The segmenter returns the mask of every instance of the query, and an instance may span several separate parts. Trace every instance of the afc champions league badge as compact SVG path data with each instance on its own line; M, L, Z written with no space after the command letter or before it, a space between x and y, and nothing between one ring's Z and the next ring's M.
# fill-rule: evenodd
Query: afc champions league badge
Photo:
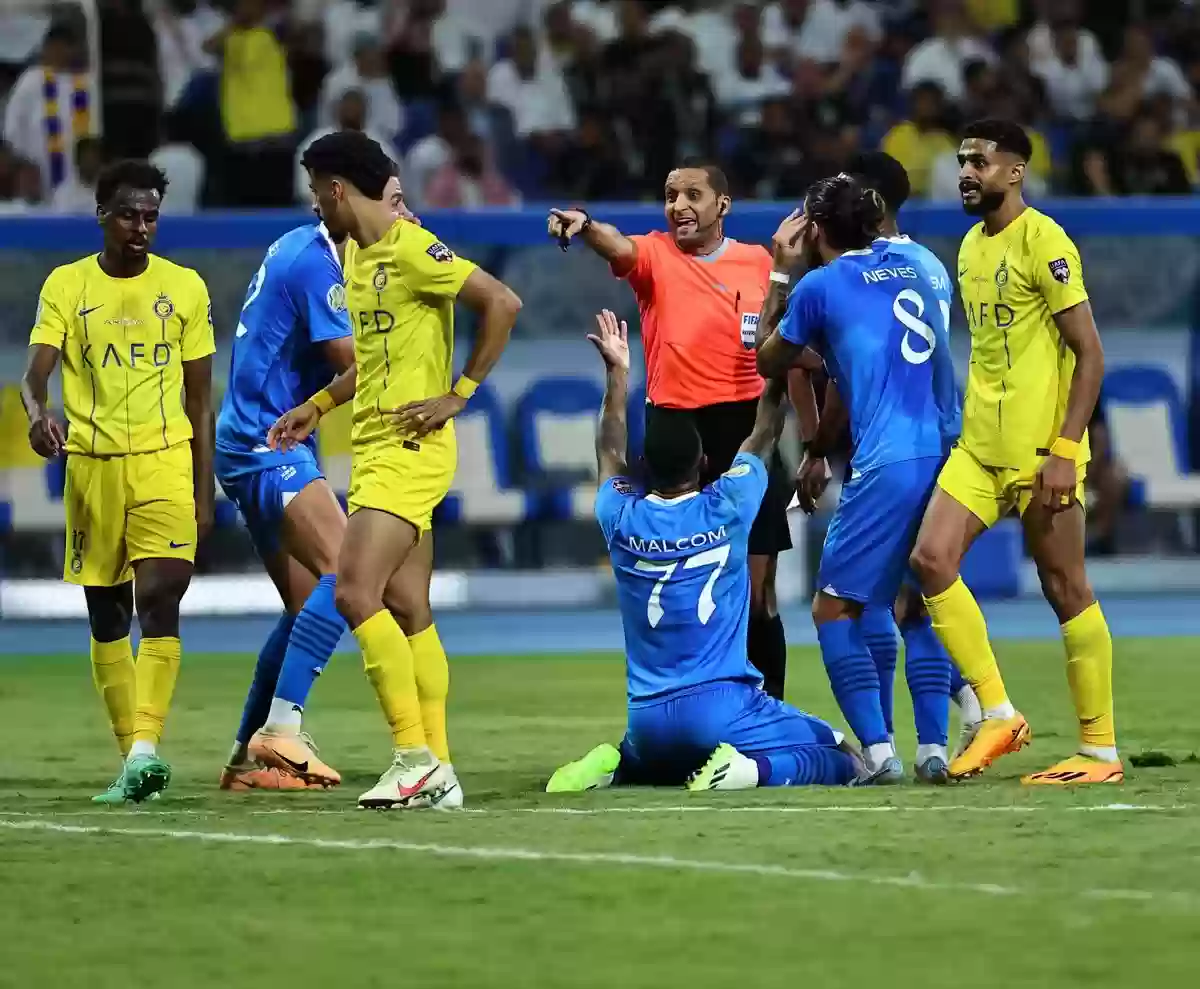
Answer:
M160 294L154 303L153 307L153 311L156 317L161 320L167 320L174 314L175 308L170 298L164 294Z

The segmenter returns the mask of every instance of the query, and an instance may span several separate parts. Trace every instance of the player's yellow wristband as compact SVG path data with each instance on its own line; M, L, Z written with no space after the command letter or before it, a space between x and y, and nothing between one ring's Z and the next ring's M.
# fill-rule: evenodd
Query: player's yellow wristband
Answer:
M336 407L337 402L327 388L322 390L313 395L309 400L318 410L322 416L326 414Z
M1080 447L1080 443L1060 436L1055 440L1050 449L1051 455L1072 461L1075 461Z
M458 378L453 387L453 393L465 400L469 400L475 393L479 387L479 383L463 375Z

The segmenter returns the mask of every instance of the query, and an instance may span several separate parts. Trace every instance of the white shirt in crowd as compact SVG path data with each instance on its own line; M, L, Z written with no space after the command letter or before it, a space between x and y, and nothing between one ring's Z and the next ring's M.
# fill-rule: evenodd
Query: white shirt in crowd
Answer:
M1048 54L1031 61L1031 69L1045 84L1047 97L1054 112L1060 116L1082 120L1090 118L1095 110L1096 100L1107 88L1110 76L1109 68L1097 46L1085 45L1082 36L1078 43L1077 57L1073 65L1065 63L1052 46Z
M991 63L995 60L994 54L988 46L974 38L966 37L955 39L934 36L920 43L908 53L902 71L902 86L906 91L923 82L933 82L940 86L948 99L953 102L961 100L964 94L963 68L969 61L982 60Z
M47 10L32 10L26 4L26 9L10 12L0 13L0 63L15 66L19 66L29 61L38 51L50 22Z
M49 151L47 145L45 126L44 74L41 65L34 65L23 72L10 92L4 113L3 138L17 154L36 164L41 174L43 194L48 197L52 190ZM74 173L74 144L80 138L87 135L74 133L71 100L75 78L69 74L61 74L56 78L59 92L58 109L61 132L63 136L63 153L66 177ZM94 78L90 77L91 106L96 107L96 90ZM97 107L91 114L93 133L98 112Z
M791 83L774 65L764 64L756 78L747 78L733 68L713 77L715 95L722 109L737 115L738 123L743 126L754 126L759 122L761 105L765 100L785 95L791 90Z
M331 0L324 5L323 18L326 61L334 69L353 61L354 41L359 34L369 34L382 38L382 26L381 6L362 6L354 0Z
M198 208L205 177L205 160L199 151L189 143L179 142L165 144L154 150L149 157L149 161L165 173L169 182L169 194L163 202L163 212L169 215L182 215L194 213Z
M404 128L404 114L403 107L390 77L364 78L353 61L331 72L323 82L319 104L320 109L318 123L323 126L333 126L336 121L336 107L338 102L347 91L358 90L363 93L367 104L366 130L392 135L393 142Z
M96 211L95 188L80 181L79 177L73 174L55 189L50 199L50 208L54 213L68 215L94 215Z
M1052 30L1046 22L1038 22L1027 34L1027 44L1031 65L1056 57ZM1100 44L1094 33L1086 29L1080 29L1078 41L1078 62L1083 63L1092 63L1104 60Z
M575 0L571 10L573 20L589 29L601 44L615 39L619 34L619 23L614 3L601 4L593 0Z
M702 9L689 13L675 7L666 7L650 21L649 28L652 33L672 31L682 34L691 40L695 50L697 67L711 77L727 72L732 68L738 39L728 12L709 9Z
M512 60L504 59L493 65L488 74L487 98L490 102L506 107L513 116L515 134L522 139L537 133L572 130L576 124L575 112L561 74L545 59L539 59L539 68L531 80L521 79Z
M862 27L873 41L878 41L882 35L882 28L878 14L871 4L858 0L852 0L843 7L831 0L812 0L802 24L797 31L790 30L779 3L774 3L764 9L761 24L761 36L768 48L786 47L799 57L829 64L838 62L842 53L846 37L854 27ZM781 43L779 39L787 37L787 43Z
M312 196L308 171L301 163L304 153L312 143L325 136L338 132L339 128L333 127L324 127L316 130L307 136L300 144L295 154L294 173L294 188L296 201L304 205L312 204ZM396 151L392 138L367 130L363 131L366 136L377 142L394 161L400 161L400 154Z
M163 85L165 108L173 108L196 73L217 70L217 59L203 50L204 43L219 32L225 25L226 17L204 0L200 1L191 13L181 16L173 12L164 0L156 0L153 8L147 7L156 36L160 75Z
M413 145L405 159L405 166L403 172L405 197L414 209L420 208L425 203L425 189L430 179L441 169L451 163L454 157L453 150L447 141L435 133L424 137Z

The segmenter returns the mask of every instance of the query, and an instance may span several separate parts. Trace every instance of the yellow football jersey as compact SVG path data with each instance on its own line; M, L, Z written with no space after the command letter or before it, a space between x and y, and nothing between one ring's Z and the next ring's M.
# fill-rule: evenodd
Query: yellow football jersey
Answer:
M384 418L380 412L449 392L452 384L454 302L465 280L477 266L456 256L427 229L398 219L380 241L369 247L356 246L348 250L345 269L348 309L354 334L357 375L351 442L356 449L366 444L403 441L393 422ZM454 442L450 425L421 441L422 447L437 447L442 433L446 442Z
M198 272L151 254L145 272L133 278L112 278L102 270L96 254L54 269L42 287L30 343L51 345L61 351L64 408L69 427L67 443L68 453L103 456L153 452L191 439L192 428L184 410L182 362L203 358L215 350L209 293Z
M1053 315L1088 300L1077 247L1054 220L1029 207L1013 222L996 236L988 236L982 223L975 226L961 243L958 265L960 291L970 330L972 346L960 444L985 466L1029 469L1044 457L1060 431L1076 359L1058 332ZM1085 432L1077 460L1083 464L1091 457Z

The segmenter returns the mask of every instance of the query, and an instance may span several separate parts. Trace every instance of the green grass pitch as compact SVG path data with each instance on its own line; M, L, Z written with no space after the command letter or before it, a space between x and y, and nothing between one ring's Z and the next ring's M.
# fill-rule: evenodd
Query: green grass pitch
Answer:
M1122 641L1117 646L1118 725L1124 752L1168 751L1178 766L1130 771L1125 786L1075 790L1021 788L1016 777L1071 752L1074 729L1058 643L1003 644L1000 657L1013 696L1033 724L1034 744L978 781L939 790L777 790L707 795L641 790L550 797L540 791L552 768L623 730L623 666L618 656L452 659L451 737L468 801L465 814L358 812L352 805L389 760L387 732L355 657L339 656L315 691L308 725L346 782L337 792L222 794L214 786L242 705L253 657L186 654L164 751L176 778L162 801L129 811L94 808L87 799L109 783L117 764L84 655L0 660L0 987L345 987L757 987L980 986L1167 986L1193 983L1200 921L1200 766L1185 759L1200 748L1200 672L1194 640ZM796 649L790 659L789 698L832 718L835 709L816 652ZM910 718L901 681L897 689L902 755L912 759Z

